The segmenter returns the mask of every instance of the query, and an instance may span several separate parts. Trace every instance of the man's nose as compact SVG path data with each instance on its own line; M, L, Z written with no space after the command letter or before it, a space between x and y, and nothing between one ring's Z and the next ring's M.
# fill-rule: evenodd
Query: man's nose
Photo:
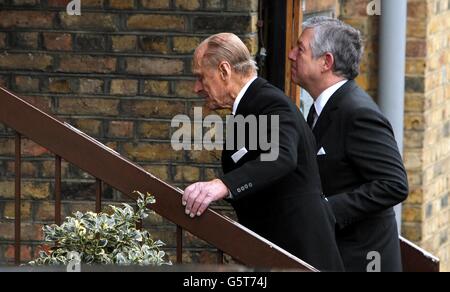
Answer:
M203 87L200 81L197 80L195 83L194 88L195 93L198 94L203 90Z
M295 48L291 50L288 56L289 56L289 60L294 61L296 61L296 50Z

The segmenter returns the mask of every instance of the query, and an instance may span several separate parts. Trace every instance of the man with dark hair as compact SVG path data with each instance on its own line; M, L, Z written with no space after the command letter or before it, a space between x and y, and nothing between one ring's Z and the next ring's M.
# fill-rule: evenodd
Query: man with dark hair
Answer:
M307 121L316 137L317 147L317 156L324 193L333 208L337 221L336 237L339 248L347 271L367 271L371 260L370 255L379 254L381 259L380 271L402 271L398 229L393 207L405 200L408 195L408 185L407 176L391 125L371 98L353 81L359 74L359 67L363 52L363 46L360 32L338 20L324 17L315 17L305 23L303 32L289 57L292 63L292 79L310 93L315 101L309 113Z
M200 182L187 187L183 197L183 204L186 208L186 214L192 217L201 216L212 202L229 198L236 212L240 223L318 269L324 271L343 271L343 266L335 240L334 229L334 218L326 200L322 195L319 174L315 154L315 145L314 138L298 109L286 95L263 79L257 77L257 68L245 44L234 34L225 33L212 36L203 42L197 49L194 56L193 72L198 78L195 85L195 92L205 98L210 109L232 109L235 116L246 118L266 116L269 120L279 120L278 125L272 124L266 129L269 133L258 133L270 137L276 132L277 141L271 140L273 152L279 154L269 159L263 159L268 150L258 144L257 149L251 149L250 144L260 141L253 133L245 133L245 147L225 150L222 156L224 175L219 179L208 182ZM230 238L230 241L239 241L239 238ZM240 128L247 126L237 124Z

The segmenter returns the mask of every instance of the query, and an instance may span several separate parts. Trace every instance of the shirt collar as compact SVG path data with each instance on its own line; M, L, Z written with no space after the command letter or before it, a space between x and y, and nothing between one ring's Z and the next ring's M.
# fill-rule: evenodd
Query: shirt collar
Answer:
M330 99L338 90L348 82L348 80L343 80L330 87L323 92L317 99L314 104L316 111L318 116L320 116L323 110Z
M251 85L258 77L256 76L250 80L241 90L236 99L234 103L233 108L232 114L235 115L236 115L237 110L239 105L241 101L248 89Z

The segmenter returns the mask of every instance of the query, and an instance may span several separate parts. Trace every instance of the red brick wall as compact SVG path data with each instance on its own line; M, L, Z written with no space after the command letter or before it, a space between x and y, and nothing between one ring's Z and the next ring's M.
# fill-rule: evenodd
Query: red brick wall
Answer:
M253 52L257 50L256 28L258 0L82 0L82 16L68 16L64 10L69 0L1 0L0 5L0 84L19 94L40 108L72 124L142 165L160 178L182 188L193 181L213 179L219 171L218 153L198 152L173 152L170 143L171 132L170 121L177 114L192 114L192 107L202 105L202 101L191 92L193 81L191 74L192 51L200 41L211 34L224 31L231 31L243 37ZM24 225L22 234L26 242L23 255L26 261L37 252L35 239L41 239L40 227L53 220L54 163L51 154L26 139L24 145L25 160L22 167L24 177L23 208ZM0 264L11 259L13 234L12 223L13 215L13 150L12 131L0 124ZM63 211L65 215L77 210L93 210L94 179L66 162L63 166ZM187 235L187 251L185 255L187 261L204 262L215 257L203 243ZM168 243L169 248L174 247L174 226L157 217L148 224L158 225L153 230L154 235ZM103 198L108 201L122 200L122 195L107 187ZM219 207L229 214L229 207Z

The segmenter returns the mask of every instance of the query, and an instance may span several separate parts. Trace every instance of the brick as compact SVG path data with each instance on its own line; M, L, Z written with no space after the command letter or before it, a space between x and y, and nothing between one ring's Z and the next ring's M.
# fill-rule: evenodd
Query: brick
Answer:
M427 5L426 1L408 1L408 8L407 12L408 18L414 19L418 19L422 18L423 19L427 17L428 13Z
M169 123L159 122L142 122L139 124L138 133L139 137L143 139L151 139L166 140L170 140L171 134L171 127Z
M127 143L123 145L123 147L126 156L127 156L138 161L152 161L156 162L171 161L182 161L183 157L183 153L179 151L174 151L170 144L155 144L143 143L135 144Z
M49 97L35 96L27 97L29 96L21 96L22 99L41 110L47 113L52 113L52 102L50 98Z
M195 81L176 81L175 84L175 95L179 97L190 98L195 98L199 96L194 92L194 89Z
M199 0L176 0L175 3L175 5L178 9L191 11L198 10L201 6L201 4Z
M30 77L28 76L16 76L15 79L15 89L20 92L38 92L39 90L39 79Z
M0 49L2 49L6 47L6 35L7 37L6 33L0 33Z
M408 148L415 148L420 149L423 147L424 143L424 132L420 131L405 131L405 145L408 145Z
M426 38L427 34L427 26L425 21L423 20L418 19L414 18L415 19L408 19L407 32L407 37L412 38Z
M14 240L14 224L8 223L0 223L0 240Z
M167 37L159 36L146 36L140 38L140 47L142 51L155 53L166 54L168 51L168 41Z
M14 181L0 181L0 198L6 199L10 199L14 198L15 190L15 186Z
M182 36L178 37L174 37L173 40L173 51L179 53L188 54L192 54L200 43L202 42L201 38L195 37L187 37Z
M54 178L55 176L55 161L53 160L49 161L44 161L42 164L42 170L41 174L43 178ZM67 162L63 161L62 160L61 169L61 173L62 177L67 177L68 170L69 166Z
M45 148L39 145L31 140L27 139L23 139L22 142L22 155L25 157L35 157L44 156L49 154L49 151Z
M40 200L45 200L49 198L50 192L50 185L49 183L35 182L23 182L22 185L22 190L23 198L27 199Z
M228 3L227 10L230 11L237 11L241 12L246 11L250 11L254 12L258 11L258 0L229 0Z
M424 40L409 40L408 42L407 40L406 56L409 57L413 57L418 58L427 56L427 42Z
M406 80L406 92L409 93L424 93L425 91L425 81L424 77L411 77L407 76L405 82Z
M119 101L115 100L105 99L89 99L79 98L75 99L69 98L60 98L59 100L58 113L62 114L85 115L109 115L114 116L118 115L118 107Z
M212 168L209 168L205 169L205 176L204 180L209 181L213 180L219 177L219 175L220 169Z
M134 0L110 0L110 7L116 9L133 9L134 7Z
M214 33L218 31L222 31L226 27L228 31L232 31L238 34L243 33L257 32L256 23L252 16L248 16L234 15L225 16L219 15L221 16L197 16L193 17L193 30L198 33Z
M174 59L150 58L126 58L126 72L133 74L144 75L178 75L183 73L184 69L184 63L182 60Z
M100 8L104 7L104 4L105 0L83 0L82 6L83 5L85 7Z
M35 217L37 221L54 221L55 219L55 203L45 202L43 202L38 205Z
M150 118L167 118L171 119L177 115L185 113L185 102L171 101L157 100L153 101L145 100L137 100L133 101L125 100L122 103L123 112L125 115L129 115L133 117Z
M259 50L259 46L258 39L257 37L246 37L248 38L243 38L243 41L245 45L246 45L250 52L255 57Z
M110 39L112 39L112 47L113 51L118 52L122 52L135 51L137 47L137 36L127 35L125 36L114 36Z
M420 150L406 150L404 154L404 161L405 167L409 170L417 170L421 168L423 164L423 158Z
M63 56L60 61L59 72L78 73L111 73L116 71L116 59L109 57L98 57L82 55L74 55L72 56Z
M70 80L66 79L54 78L49 78L49 80L48 91L52 93L69 93L73 91L73 90L71 87Z
M405 203L404 207L402 220L406 222L422 222L423 217L422 214L422 209L420 205L406 205Z
M169 83L170 82L166 81L146 80L144 83L144 95L151 96L168 96L169 94Z
M188 166L176 166L174 169L174 174L175 172L174 179L177 183L178 182L192 183L197 182L200 180L200 168L196 167Z
M132 138L133 136L134 128L134 124L133 122L123 121L111 121L109 124L108 132L108 136L114 138Z
M76 38L76 48L81 51L106 51L106 41L104 36L100 35L82 34L83 35L78 35Z
M24 223L26 224L22 224L22 239L25 241L42 241L44 240L43 233L42 229L44 225L42 224Z
M95 79L80 79L80 88L79 92L83 94L102 94L104 91L104 82L103 80Z
M65 218L74 214L72 213L78 212L82 212L82 213L95 211L95 202L73 202L73 203L65 205L63 209L62 210L62 217Z
M358 17L367 17L367 6L369 2L365 0L354 0L352 1L343 1L341 8L341 12L345 15L347 16ZM323 8L325 3L314 3L317 1L309 1L308 4L310 4L314 5L313 7L309 6L307 11L317 11L318 7L316 6L319 5ZM328 0L327 0L326 4L331 2ZM328 5L329 6L332 4Z
M47 0L47 3L48 7L66 7L69 2L68 0Z
M52 57L48 55L38 54L28 53L30 54L12 54L4 53L0 55L0 68L5 69L9 69L22 70L20 69L28 70L32 70L45 71L50 69L52 65L53 61Z
M32 246L28 245L24 245L22 244L20 248L21 262L24 263L28 262L32 260ZM8 245L5 251L4 256L6 260L7 261L14 261L15 257L15 246L13 245Z
M406 61L406 74L411 75L425 75L426 63L425 59L414 59L408 58Z
M198 163L215 164L219 163L221 159L221 151L209 151L203 150L205 151L189 151L188 154L189 161L194 163Z
M97 31L118 31L118 24L120 23L118 15L111 14L105 13L82 13L82 15L76 17L68 15L66 12L60 12L59 15L62 27L65 29L76 30L81 30L81 29Z
M112 80L111 85L110 93L113 95L126 95L133 96L137 94L138 90L138 81L136 80Z
M16 33L15 47L17 48L24 49L37 49L38 47L38 40L39 34L36 32L23 32L19 33Z
M32 207L30 202L21 202L21 213L20 211L22 221L28 221L31 219L32 213ZM5 205L4 211L3 215L4 219L11 220L15 219L15 203L13 202L7 202Z
M169 171L168 166L164 165L147 165L149 166L144 166L144 169L153 175L160 179L165 181L169 180Z
M31 11L17 11L5 10L0 12L0 28L53 28L53 21L55 14L51 12Z
M8 82L8 77L6 76L1 76L0 74L0 86L3 87L7 87L8 85L7 86Z
M186 247L191 248L209 248L212 246L200 239L191 233L186 231L183 234L183 243Z
M90 119L79 119L75 121L75 123L76 127L85 133L91 136L101 136L102 132L102 121Z
M23 178L37 178L38 174L38 167L36 163L22 161L21 166L21 173ZM15 175L15 162L12 161L7 163L7 174L12 177L16 176Z
M44 33L43 36L44 42L44 46L47 50L64 51L68 51L72 50L73 43L72 40L72 35L67 33Z
M422 228L420 223L403 223L402 228L402 233L404 237L412 241L417 243L421 241L422 237Z
M13 3L11 3L15 6L33 6L40 3L38 2L41 0L13 0Z
M205 0L205 9L208 10L222 10L225 3L223 1L219 0Z
M127 24L128 29L135 30L150 30L169 31L173 31L182 32L186 30L186 20L184 16L166 15L160 15L154 14L150 15L144 14L131 15L133 16L128 17Z
M143 8L150 9L166 9L170 8L170 0L140 0L140 3Z

